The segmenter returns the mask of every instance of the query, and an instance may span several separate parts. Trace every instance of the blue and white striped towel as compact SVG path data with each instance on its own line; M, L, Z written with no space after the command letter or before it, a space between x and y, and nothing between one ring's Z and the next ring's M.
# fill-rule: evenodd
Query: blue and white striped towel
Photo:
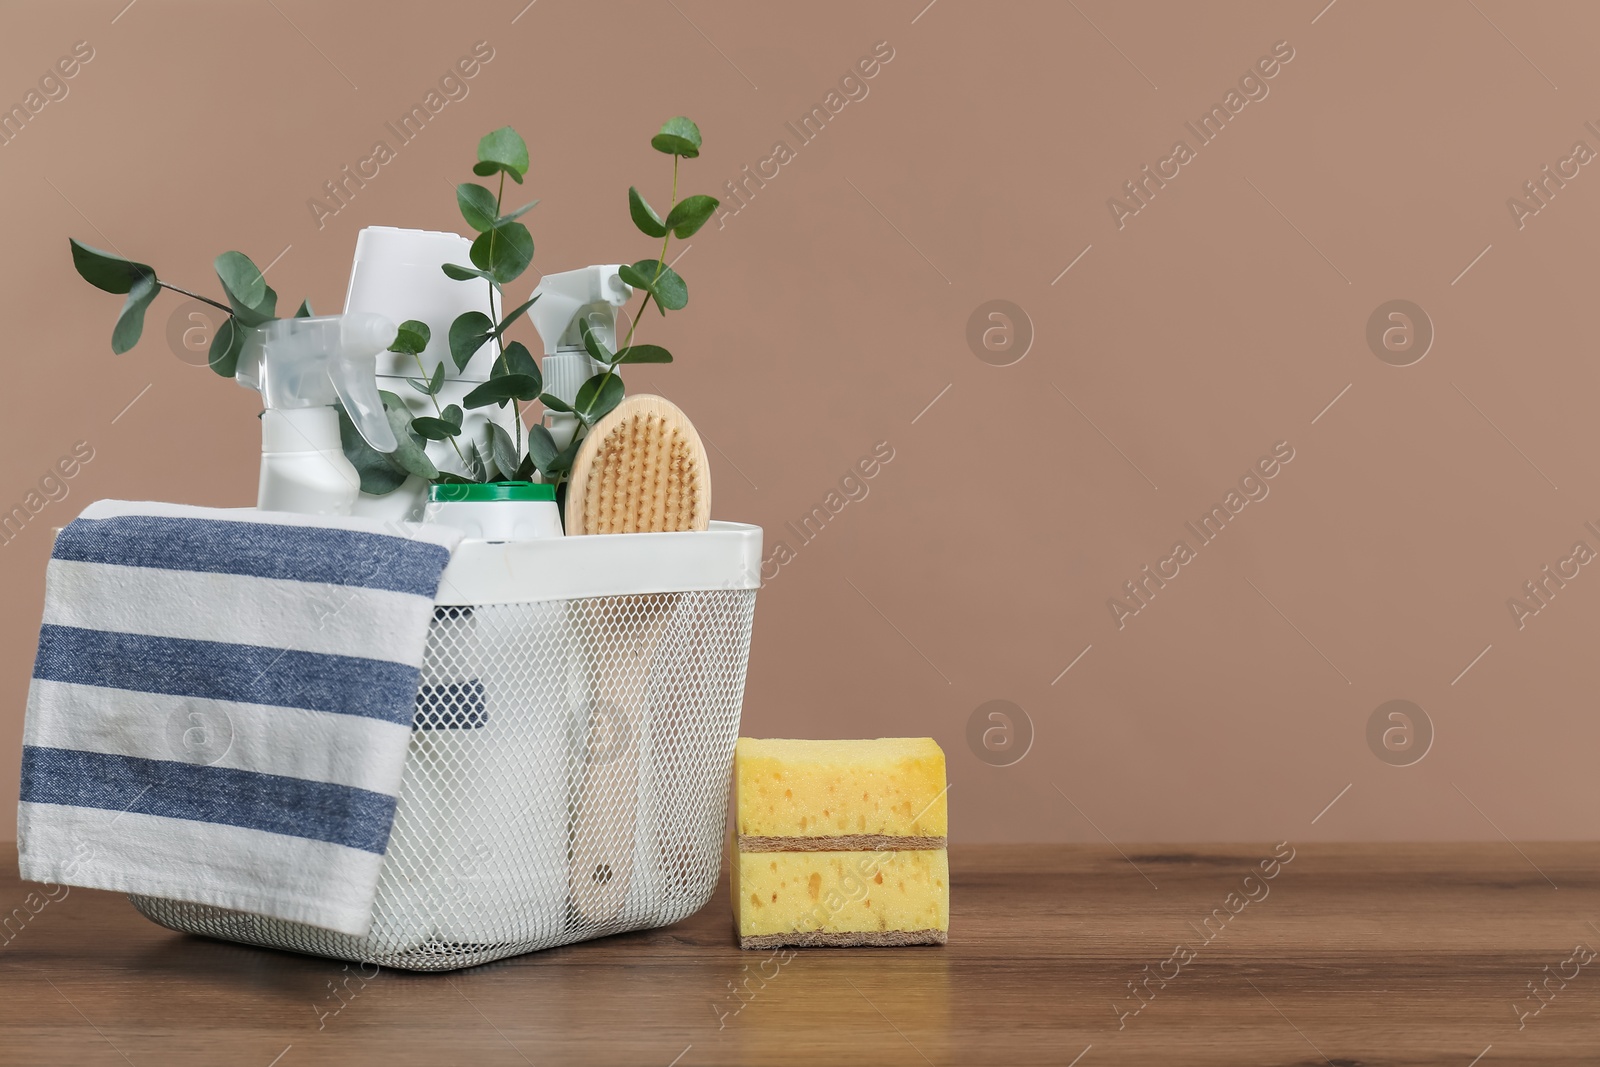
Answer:
M43 623L27 708L19 815L21 877L226 907L358 935L366 932L403 775L434 594L460 534L440 526L101 500L59 534L47 570Z

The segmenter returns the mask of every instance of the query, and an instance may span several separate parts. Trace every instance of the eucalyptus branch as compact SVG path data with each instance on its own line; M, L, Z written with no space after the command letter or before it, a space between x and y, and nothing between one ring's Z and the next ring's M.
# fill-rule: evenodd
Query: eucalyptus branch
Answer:
M668 214L670 218L672 208L676 207L679 165L680 158L676 153L673 157L673 179L671 197ZM658 257L657 270L653 281L658 281L665 264L665 259L672 233L669 228L663 238L662 250Z
M206 304L226 313L231 329L215 331L206 361L212 370L223 377L234 377L244 341L244 328L262 325L277 318L277 293L266 285L261 271L243 252L227 251L212 262L229 303L223 303L160 279L154 267L69 239L74 268L83 279L104 292L127 297L110 336L113 352L120 354L133 348L142 337L147 309L163 288ZM309 306L302 303L299 315L310 315Z
M503 294L499 282L491 279L490 306L490 320L495 324L497 332L495 343L501 344L502 354L496 361L497 366L504 367L508 373L510 368L504 361L500 324L500 312L496 308L495 297L498 293L501 297L500 309L504 307ZM523 421L520 403L515 397L511 401L514 417L514 440L515 450L520 458L523 451ZM500 218L504 210L503 198L505 182L505 171L501 170L496 197L496 219ZM495 243L498 233L498 227L490 231L489 252L489 260L493 263Z
M623 342L619 347L619 351L625 349L631 345L634 334L639 324L644 319L644 313L653 298L653 294L646 290L638 313L630 324L630 328Z
M233 310L228 306L204 296L164 281L157 279L158 286L203 302L219 309L233 316Z
M423 381L431 380L420 358L420 353L412 352L411 354ZM471 466L464 455L453 437L449 439L464 468L470 470ZM428 395L438 417L443 418L443 410L439 404L436 394L429 391Z
M694 122L681 116L669 119L651 139L652 149L674 157L669 208L664 218L633 188L629 188L630 214L640 232L661 243L657 256L619 267L622 281L643 293L639 308L615 353L585 331L586 348L604 367L583 381L570 407L577 423L572 440L552 455L550 435L541 427L525 428L523 404L546 398L539 364L520 342L504 342L505 334L527 304L503 321L505 288L531 265L534 239L519 218L538 202L533 201L508 213L505 208L506 177L521 185L530 167L526 142L509 125L480 138L473 173L484 179L498 174L496 189L469 181L455 187L462 216L477 235L471 244L471 266L447 264L443 272L453 280L489 282L488 312L466 311L450 324L448 359L461 370L485 344L500 344L488 381L475 386L460 404L441 405L435 383L445 376L442 363L430 378L419 355L430 339L428 325L415 319L402 324L405 345L390 350L411 355L424 379L411 384L428 395L434 416L412 414L406 431L425 441L447 440L470 478L487 478L490 463L505 476L533 465L546 482L559 486L567 479L578 444L625 395L619 366L624 363L671 363L673 355L660 345L634 343L652 301L662 315L687 306L687 285L668 262L672 239L692 237L715 213L719 201L704 194L679 198L681 160L698 158L703 140ZM150 302L165 288L228 314L230 329L216 331L208 355L209 367L224 377L234 376L244 345L244 329L277 319L277 296L246 255L227 251L213 262L228 302L224 303L159 279L154 268L72 240L71 249L76 272L97 289L126 298L111 335L112 351L122 354L139 342ZM354 434L344 450L361 473L362 490L379 495L395 490L409 472L440 481L459 481L463 476L439 471L409 436L395 454L379 454ZM484 463L470 464L466 452L481 453L482 442L463 450L457 438L465 431L467 410L510 403L514 417L514 435L492 422ZM313 314L303 302L296 315Z

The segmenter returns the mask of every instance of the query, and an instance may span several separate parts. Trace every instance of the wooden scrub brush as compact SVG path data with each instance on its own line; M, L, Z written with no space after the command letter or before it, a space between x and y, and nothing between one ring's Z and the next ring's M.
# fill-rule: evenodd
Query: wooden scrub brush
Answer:
M625 908L632 879L641 777L641 747L647 725L652 662L682 594L670 593L606 598L596 614L590 712L582 779L574 811L570 842L569 887L572 920L585 926L603 926L616 921ZM712 492L707 457L696 429L676 406L657 395L629 396L592 428L574 460L566 493L566 535L702 531L708 528Z

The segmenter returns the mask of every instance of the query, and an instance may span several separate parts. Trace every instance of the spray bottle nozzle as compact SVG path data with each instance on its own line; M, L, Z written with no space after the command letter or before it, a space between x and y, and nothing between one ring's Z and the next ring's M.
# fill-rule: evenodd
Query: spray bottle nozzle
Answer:
M394 323L381 315L352 312L341 316L275 319L249 331L241 354L236 375L240 383L259 391L268 410L327 407L341 402L354 426L369 445L381 453L393 452L398 444L383 407L376 380L376 357L393 343L398 331Z
M615 310L623 305L632 297L634 290L619 277L620 264L590 266L574 270L545 275L533 292L539 298L528 313L543 341L546 355L553 355L562 350L583 349L577 322L586 320L594 331L604 331L599 338L614 349Z
M570 405L582 383L602 365L591 360L584 348L579 323L586 322L597 339L613 351L617 348L616 311L632 297L635 290L620 278L620 264L590 266L544 276L533 293L538 299L527 312L543 342L545 354L543 365L545 391Z

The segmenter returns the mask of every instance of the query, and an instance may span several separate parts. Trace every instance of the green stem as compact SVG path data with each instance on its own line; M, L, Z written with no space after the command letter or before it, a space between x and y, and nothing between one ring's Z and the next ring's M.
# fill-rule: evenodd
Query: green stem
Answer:
M617 349L620 351L629 347L636 328L642 319L650 301L654 297L653 293L647 290L639 312L632 323L623 344ZM672 234L670 228L664 236L662 249L658 259L656 272L652 280L652 287L658 281L666 266L665 260ZM679 162L680 157L674 155L673 183L668 215L677 202L677 194ZM657 305L664 313L664 309L657 298Z
M671 200L669 204L669 216L677 201L676 193L678 182L679 156L673 155L674 164ZM670 228L663 238L663 245L661 253L658 259L658 268L654 280L659 278L664 265L668 246L672 233Z
M417 353L411 353L418 368L421 380L431 383L431 379L420 360L420 355ZM442 417L442 411L435 395L431 391L428 395L438 415Z
M644 318L644 312L653 296L650 292L646 291L646 295L641 305L640 311L631 324L623 343L617 348L618 353L624 350L631 344L632 338L640 320ZM616 364L609 364L598 391L603 391L605 382L614 376ZM589 427L588 421L584 415L577 413L581 429L586 432ZM575 432L575 439L580 435Z
M618 348L619 352L629 347L637 327L644 317L644 313L653 297L654 296L648 290L641 304L640 312L634 317L623 343Z
M490 308L490 316L492 323L498 326L499 320L495 305L495 295L498 290L498 285L491 281ZM505 172L501 171L497 196L496 217L497 221L503 208L503 199ZM488 257L492 271L494 260L494 250L498 226L490 229L490 244L488 250Z
M431 383L431 379L420 360L420 354L413 352L412 354L422 380ZM454 437L449 437L451 444L460 459L464 468L470 471L471 467L466 460ZM437 415L442 419L442 410L435 394L429 391L428 395L435 409Z
M634 316L626 336L617 348L618 353L630 347L636 331L649 305L656 295L647 289L638 313ZM657 268L651 283L652 287L666 268L666 258L672 234L670 228L663 237L663 245L657 261ZM680 156L674 155L673 181L669 211L676 206ZM574 440L581 439L591 427L585 414L574 412L579 424L574 433ZM615 364L608 365L599 388L602 392L606 382L615 375ZM564 473L557 481L558 486L567 479ZM657 299L657 306L664 312L664 308Z
M230 307L211 299L169 283L157 279L158 286L203 302L226 312L231 316L233 313Z
M512 403L514 414L514 441L516 454L520 457L522 453L522 416L519 402L513 398ZM491 280L491 291L489 301L491 322L498 331L500 326L499 312L496 307L495 297L499 291L499 285ZM503 210L503 200L505 172L501 170L497 192L496 219L498 220ZM490 229L490 244L488 252L488 258L492 268L494 261L494 248L497 235L497 227ZM502 355L497 359L497 363L503 362L503 337L497 332L493 339L494 343L501 345Z

